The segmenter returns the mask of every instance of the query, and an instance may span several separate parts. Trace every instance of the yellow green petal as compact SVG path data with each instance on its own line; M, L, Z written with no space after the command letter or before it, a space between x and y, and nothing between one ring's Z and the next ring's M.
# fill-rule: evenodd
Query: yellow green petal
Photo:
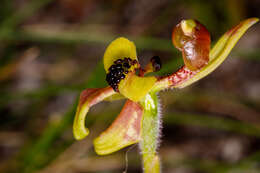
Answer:
M76 114L74 120L73 128L73 132L75 139L80 140L87 136L89 134L89 130L85 127L85 119L86 115L88 112L90 107L111 96L116 93L114 91L111 87L105 87L107 88L96 89L87 89L83 91L80 95L79 103L78 105Z
M157 80L156 77L140 77L136 75L135 74L133 71L132 73L128 74L124 80L120 81L119 86L119 92L126 97L131 100L136 102L141 100L151 89L154 85Z
M104 55L103 60L105 70L107 73L109 68L113 63L113 62L117 60L117 59L130 58L134 60L137 60L137 56L135 44L127 39L123 37L120 37L110 43L110 44L107 48Z
M223 35L218 41L215 45L210 52L210 60L212 60L216 58L217 56L221 56L220 54L226 53L227 54L230 52L240 38L246 31L246 30L259 21L259 19L257 18L250 18L248 19L241 22L241 23L234 27ZM229 48L224 48L225 46Z
M137 103L128 100L119 115L109 128L105 131L98 137L94 140L94 145L96 153L100 155L104 155L109 154L132 144L139 142L141 134L141 129L143 112L143 108Z

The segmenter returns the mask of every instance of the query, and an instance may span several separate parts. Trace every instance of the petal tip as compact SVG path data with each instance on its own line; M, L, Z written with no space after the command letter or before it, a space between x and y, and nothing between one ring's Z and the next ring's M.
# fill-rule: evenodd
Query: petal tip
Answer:
M249 19L252 24L254 24L258 22L259 20L259 18L255 17Z
M87 128L79 130L80 129L75 129L74 127L73 134L74 138L77 140L81 140L85 138L87 135L88 137L89 131Z
M82 105L80 104L78 105L78 109L76 113L76 115L74 119L73 128L73 134L76 140L80 140L84 138L89 134L89 130L85 127L85 117L89 109L87 101L86 103Z
M130 145L137 143L139 140L130 141L126 142L125 140L120 137L111 137L115 139L113 140L109 139L105 138L106 139L101 138L104 136L100 136L96 138L95 138L93 142L94 146L94 148L95 152L99 155L107 155L113 153Z
M115 151L111 149L112 147L111 148L106 146L106 144L103 140L103 143L101 138L100 140L100 137L96 137L98 138L95 138L93 142L94 146L94 148L95 152L99 155L106 155L110 154L114 152ZM104 147L105 146L107 147Z
M115 137L116 136L112 136L109 138L107 138L101 135L101 136L98 137L94 139L93 144L94 144L94 148L95 152L99 155L107 155L115 152L123 148L136 142L131 141L127 143L119 136Z

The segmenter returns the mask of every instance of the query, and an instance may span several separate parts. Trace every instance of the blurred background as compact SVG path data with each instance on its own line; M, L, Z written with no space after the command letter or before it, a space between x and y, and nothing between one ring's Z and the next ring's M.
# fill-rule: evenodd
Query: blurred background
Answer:
M72 135L72 124L79 94L84 88L107 86L102 61L103 54L107 45L114 39L120 36L127 37L135 42L138 50L138 56L142 65L146 64L152 56L157 55L162 59L163 67L159 74L167 74L176 70L183 65L180 53L171 45L171 36L172 28L183 19L192 18L197 19L207 27L211 34L213 43L227 30L247 18L260 16L260 0L220 0L216 1L196 0L163 0L157 1L139 0L1 0L0 12L0 169L1 173L115 173L122 173L126 167L126 156L127 148L108 156L97 156L94 151L92 141L100 132L106 129L120 111L124 101L106 102L97 105L91 109L86 122L91 131L90 136L82 141L75 141ZM255 24L241 39L227 59L220 67L211 74L193 85L181 90L166 91L160 94L163 111L163 127L159 152L161 157L163 173L260 173L260 28L260 24ZM142 172L138 146L135 146L128 151L128 173Z

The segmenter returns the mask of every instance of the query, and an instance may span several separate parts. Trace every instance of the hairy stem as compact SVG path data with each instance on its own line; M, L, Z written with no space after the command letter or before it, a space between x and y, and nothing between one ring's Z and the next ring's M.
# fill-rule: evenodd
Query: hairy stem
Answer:
M160 164L159 157L157 154L158 143L159 143L160 126L159 105L158 98L155 92L146 95L145 99L142 101L142 105L144 108L144 112L142 125L142 129L140 145L141 152L143 159L143 164L144 172L147 173L159 173L160 171Z

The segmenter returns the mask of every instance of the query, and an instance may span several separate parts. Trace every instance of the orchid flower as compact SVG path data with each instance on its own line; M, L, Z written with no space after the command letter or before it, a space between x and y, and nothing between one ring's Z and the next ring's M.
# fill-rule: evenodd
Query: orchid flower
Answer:
M109 101L126 98L126 102L121 112L109 128L100 134L94 141L94 147L97 154L102 155L106 155L112 153L135 143L139 143L143 161L144 172L149 173L160 173L160 163L157 151L161 125L160 120L160 104L157 95L162 90L174 88L183 88L190 85L206 76L216 69L226 58L234 46L247 29L259 20L256 18L250 18L242 22L225 33L216 43L214 47L210 49L211 42L209 33L205 27L196 20L183 20L173 29L172 40L175 47L182 52L185 65L176 72L166 76L158 77L146 74L159 70L161 66L160 57L154 56L145 68L141 68L137 58L136 48L134 43L123 37L118 38L110 43L104 54L103 61L106 74L106 80L110 86L103 88L93 88L85 89L80 95L79 102L74 120L73 131L74 136L78 141L84 138L89 134L89 130L85 126L85 118L90 108L94 105L102 101Z

